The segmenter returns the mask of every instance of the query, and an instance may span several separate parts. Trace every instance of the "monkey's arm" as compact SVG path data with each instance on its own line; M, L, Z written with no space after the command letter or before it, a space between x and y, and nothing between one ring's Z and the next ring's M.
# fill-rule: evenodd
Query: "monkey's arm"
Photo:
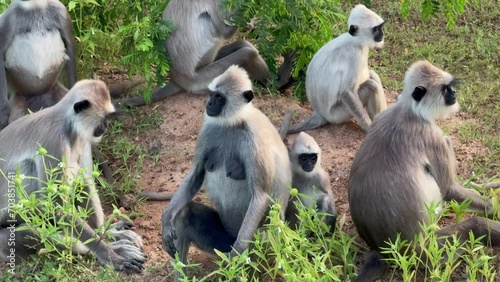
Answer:
M205 172L204 163L199 160L195 161L195 165L188 175L184 178L179 187L162 216L162 242L166 251L173 253L177 252L174 242L177 237L174 221L180 210L189 203L200 188L204 180Z
M473 190L465 188L455 182L449 189L444 197L444 201L449 201L454 200L460 203L470 198L471 202L469 208L470 209L475 212L483 213L487 215L493 215L493 210L492 199L484 200L480 195L476 194Z
M454 200L460 203L468 199L471 199L470 209L476 212L486 213L488 215L493 214L492 200L483 200L482 197L470 189L467 189L456 183L454 179L451 179L451 185L446 192L443 198L445 201L449 201ZM445 139L448 152L449 161L443 165L448 165L451 167L442 167L440 171L448 171L452 175L449 177L453 178L455 173L455 154L452 141L450 137L446 136L443 138ZM443 176L446 177L446 174Z
M346 92L341 94L341 100L344 104L349 113L351 114L363 129L365 131L367 131L371 124L371 120L368 115L361 102L358 94L351 90L349 90Z
M265 215L268 208L268 194L264 191L257 185L253 186L248 187L254 187L255 190L249 205L240 229L236 240L233 246L234 251L231 251L231 256L239 254L243 251L249 247L248 241L252 240L255 233Z
M0 130L7 126L10 113L10 109L8 101L8 94L7 81L5 67L5 62L4 53L8 45L8 41L7 37L10 37L7 31L6 25L0 18Z
M317 206L320 212L324 212L333 215L331 216L327 216L323 219L325 223L330 226L331 233L335 228L336 221L337 215L336 209L335 202L331 188L329 177L326 171L322 176L320 188L319 188L322 192L317 199Z
M68 82L68 88L73 87L77 80L76 66L75 41L73 34L73 26L71 18L68 12L64 9L60 9L60 16L59 31L62 37L62 39L65 45L66 51L67 56L68 55L69 59L66 63L65 68L67 76Z

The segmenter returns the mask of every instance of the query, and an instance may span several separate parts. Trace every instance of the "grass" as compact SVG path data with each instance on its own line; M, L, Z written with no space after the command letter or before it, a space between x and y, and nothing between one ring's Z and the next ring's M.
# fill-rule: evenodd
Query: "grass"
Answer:
M498 25L500 21L500 12L497 8L498 2L491 0L470 3L463 14L458 17L455 27L450 30L446 29L446 20L441 17L433 17L427 20L422 20L416 7L407 20L394 13L399 9L399 3L391 1L374 1L374 9L384 18L388 20L385 30L385 45L383 51L372 55L371 64L374 70L378 72L386 89L401 92L405 70L416 60L425 59L449 72L461 80L458 90L459 100L462 112L460 116L464 121L456 126L457 132L456 136L464 143L468 144L472 139L481 141L489 150L486 155L476 157L472 164L472 170L477 171L484 167L496 163L490 173L499 173L500 145L500 80L500 38L498 34Z

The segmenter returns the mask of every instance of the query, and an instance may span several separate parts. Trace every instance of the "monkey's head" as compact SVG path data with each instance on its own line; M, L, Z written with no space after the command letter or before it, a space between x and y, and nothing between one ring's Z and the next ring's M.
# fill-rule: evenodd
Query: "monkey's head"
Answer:
M442 70L425 60L421 60L414 63L408 70L405 76L403 91L398 98L398 103L404 103L411 106L413 111L418 115L427 120L431 121L448 117L450 115L459 111L459 105L457 101L457 96L454 88L458 81L450 74Z
M235 65L233 65L227 69L224 73L213 79L208 88L210 92L210 97L206 107L206 121L211 122L215 122L221 124L235 124L243 120L248 115L245 115L245 110L252 107L251 101L255 97L252 88L252 84L245 70Z
M382 48L384 43L384 39L383 30L384 20L378 15L374 12L367 8L362 4L358 4L352 9L348 19L349 33L361 44L367 46L371 49L376 48Z
M321 163L321 150L319 146L313 137L304 132L300 132L294 141L291 147L290 152L290 157L294 173L305 174L310 173L314 171L317 163Z
M96 80L81 80L75 84L63 99L62 104L70 104L67 115L68 123L68 130L71 130L83 139L95 144L100 141L107 128L109 118L114 115L115 109L111 101L109 92L104 82Z
M28 10L36 8L42 8L47 6L48 4L48 0L14 0L11 5L12 5L15 7L20 7L25 10Z

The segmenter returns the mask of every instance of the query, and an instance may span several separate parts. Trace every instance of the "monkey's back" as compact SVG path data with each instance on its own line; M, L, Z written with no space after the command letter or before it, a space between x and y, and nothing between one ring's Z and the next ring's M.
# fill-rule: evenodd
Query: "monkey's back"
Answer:
M306 90L308 99L315 110L319 112L324 116L329 116L331 107L335 105L341 95L355 85L358 85L369 78L368 66L367 62L368 58L368 48L359 48L350 42L352 36L348 33L344 33L326 44L315 54L307 69L306 76Z
M212 10L213 1L197 1L171 0L163 12L163 19L172 21L177 26L166 41L167 50L172 63L172 67L175 71L185 75L192 75L193 70L197 67L203 67L197 65L207 53L220 43L221 39L218 38L217 33L212 21L216 19L217 11ZM202 60L211 62L213 58L210 60ZM175 64L178 60L181 64ZM202 14L207 16L202 17Z
M431 125L415 116L401 105L396 104L376 117L353 161L348 184L348 193L351 215L360 236L374 249L378 249L388 239L395 240L398 233L405 239L412 240L414 235L420 231L419 222L428 220L428 216L425 207L425 202L442 200L438 185L426 169L429 162L428 147L433 145L428 142L435 133Z

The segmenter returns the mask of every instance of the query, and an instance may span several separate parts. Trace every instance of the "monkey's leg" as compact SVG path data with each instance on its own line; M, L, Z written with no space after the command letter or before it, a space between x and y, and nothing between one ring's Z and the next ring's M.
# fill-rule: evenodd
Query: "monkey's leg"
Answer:
M236 238L228 233L225 229L218 213L212 208L197 202L189 202L179 213L175 219L174 226L175 224L177 238L174 242L175 247L180 259L183 263L187 263L187 256L190 243L193 242L199 249L215 255L214 248L222 252L227 252L231 251L231 245L235 242ZM169 246L164 244L164 248L173 259L176 255Z
M367 107L367 110L370 118L373 119L377 114L381 112L387 108L387 104L383 88L379 76L374 71L370 70L370 79L361 84L358 91L358 94L363 105Z
M296 58L297 54L298 53L294 50L287 50L284 56L283 62L279 68L278 73L278 79L279 85L278 89L282 92L286 89L290 87L295 81L296 80L292 78L292 72L293 64Z
M190 77L183 75L176 75L175 79L179 84L182 87L189 90L194 93L204 93L208 84L216 77L223 73L232 65L237 65L245 69L251 77L255 78L265 85L269 76L269 71L266 63L260 56L256 48L246 41L239 41L236 45L241 43L242 47L222 58L196 71L194 75Z
M324 215L323 222L329 226L332 233L334 232L336 223L337 215L335 204L333 200L329 195L324 193L321 193L315 197L317 197L317 205L318 211L322 213L326 213L326 215Z
M28 105L25 96L19 95L13 95L10 101L11 109L11 110L9 118L9 123L11 123L17 119L27 114Z
M17 226L13 225L9 227L0 227L0 260L9 263L13 259L13 263L17 263L19 259L26 259L30 255L35 254L40 248L40 242L36 238L35 234L29 230L18 231L14 231L16 227L20 227L26 224L21 224Z
M353 90L349 90L341 95L341 99L343 106L351 116L352 115L365 132L366 132L371 124L371 120L360 99L358 93L351 91ZM332 114L337 114L332 111ZM342 113L340 111L337 115Z
M249 74L251 78L256 78L261 84L265 85L269 76L269 71L266 63L258 53L257 49L249 42L245 40L240 39L224 46L219 50L214 60L216 62L234 53L243 48L250 48L256 50L257 54L253 60L248 61L241 64L236 63L245 69Z
M454 183L448 190L446 194L443 198L446 201L456 200L459 203L463 202L468 199L472 200L471 201L469 208L476 212L484 213L487 215L492 215L493 211L492 200L485 200L479 195L471 189L467 189L463 187L458 184Z
M494 247L500 246L500 222L484 218L478 217L473 217L453 225L448 226L439 230L435 233L440 237L444 237L441 242L442 243L448 239L451 234L456 234L458 239L462 242L465 242L469 240L469 234L472 230L472 232L476 238L483 236L482 243L489 246Z

